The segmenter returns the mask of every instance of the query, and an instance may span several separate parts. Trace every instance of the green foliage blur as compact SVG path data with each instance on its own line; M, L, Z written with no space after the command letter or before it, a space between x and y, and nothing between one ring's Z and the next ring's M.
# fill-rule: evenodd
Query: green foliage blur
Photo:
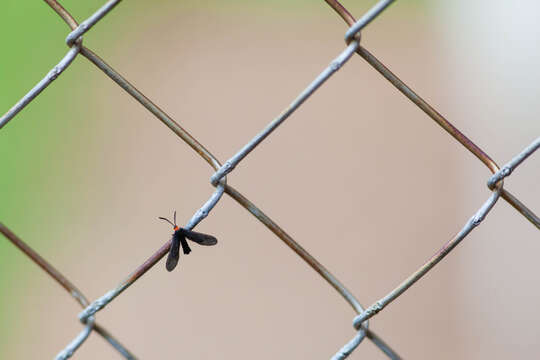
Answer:
M48 248L55 248L61 254L62 245L54 240L54 231L61 231L61 219L50 223L55 207L62 206L76 208L76 199L65 195L71 193L68 185L83 169L76 157L86 143L90 143L93 133L88 125L81 123L82 117L72 117L77 113L91 114L93 110L81 108L84 97L84 87L77 84L87 81L88 76L82 68L89 66L78 59L36 99L0 131L0 162L1 166L0 187L0 221L38 251ZM0 112L4 113L11 107L64 57L68 49L64 40L70 29L43 1L29 1L3 0L0 24L0 36L2 47L0 59ZM17 309L21 301L32 296L32 288L36 281L43 281L43 275L36 279L36 275L40 270L12 245L2 237L0 241L0 318L3 324L0 328L0 349L6 350L14 339L10 336L16 328L28 326L18 319ZM89 16L103 1L65 1L64 5L79 19ZM52 290L58 290L52 279L48 279Z

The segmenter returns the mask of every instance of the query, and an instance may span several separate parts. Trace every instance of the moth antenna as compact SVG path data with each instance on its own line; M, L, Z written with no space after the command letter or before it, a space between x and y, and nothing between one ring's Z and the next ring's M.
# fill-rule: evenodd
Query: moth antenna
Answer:
M162 217L158 217L158 219L164 220L171 224L174 228L176 225L172 223L169 219Z
M174 212L174 226L176 227L177 226L176 223L176 209Z

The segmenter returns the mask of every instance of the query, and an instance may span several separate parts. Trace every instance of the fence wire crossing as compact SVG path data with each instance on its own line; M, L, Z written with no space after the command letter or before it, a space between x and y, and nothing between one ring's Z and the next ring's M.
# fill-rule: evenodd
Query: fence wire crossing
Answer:
M540 147L540 137L535 140L507 164L501 168L483 151L396 76L372 54L361 45L361 30L384 11L394 0L379 1L357 21L338 0L324 0L350 26L345 35L345 48L300 94L297 98L258 134L222 165L210 152L175 121L92 51L83 45L83 35L119 4L121 0L110 0L80 25L57 0L44 0L67 24L71 30L66 39L69 51L53 69L0 119L0 130L60 75L78 55L82 55L101 70L176 134L204 159L216 171L209 180L217 189L192 217L184 228L191 230L206 217L225 193L230 196L266 226L330 284L352 307L357 314L353 321L355 332L353 338L337 351L332 359L345 359L366 337L391 359L400 359L399 355L369 327L369 320L402 294L455 248L487 215L501 197L540 230L540 219L518 199L504 188L503 179L512 174L516 168ZM486 181L491 194L488 199L453 238L448 241L424 264L398 286L372 305L365 309L347 288L299 244L248 199L227 183L226 175L235 169L237 165L297 109L321 86L349 60L355 53L359 55L402 93L480 160L494 174ZM0 222L0 232L71 294L84 310L78 316L84 328L55 358L68 359L83 344L92 331L96 331L126 359L137 359L132 353L95 320L96 314L154 266L170 249L171 241L167 242L114 288L92 303L66 278L7 227Z

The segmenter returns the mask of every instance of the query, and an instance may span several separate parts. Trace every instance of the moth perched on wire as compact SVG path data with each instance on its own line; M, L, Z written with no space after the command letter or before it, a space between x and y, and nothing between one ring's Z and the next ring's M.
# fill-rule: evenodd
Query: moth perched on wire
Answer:
M166 269L170 272L177 266L179 259L179 249L181 244L184 255L190 254L191 250L187 241L186 238L201 245L210 246L217 244L217 239L210 235L196 232L179 227L176 223L176 210L174 213L174 223L168 219L163 217L158 217L174 226L174 232L172 236L172 242L166 264Z

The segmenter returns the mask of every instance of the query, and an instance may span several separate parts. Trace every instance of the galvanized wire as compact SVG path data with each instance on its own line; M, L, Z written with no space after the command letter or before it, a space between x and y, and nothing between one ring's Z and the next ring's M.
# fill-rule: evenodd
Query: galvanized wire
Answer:
M24 242L9 229L4 224L0 223L0 232L15 246L31 259L35 263L39 266L50 276L60 284L84 309L90 303L79 289L35 251L28 245ZM82 337L78 337L60 354L72 354L81 343L86 339L89 334L86 334L88 328L95 330L127 359L137 359L129 351L104 328L92 320L90 326L86 326L85 330L81 333Z
M493 189L496 183L509 175L525 160L537 150L540 148L540 137L535 140L521 152L513 158L510 162L505 165L490 178L487 183L488 188Z
M109 1L79 25L67 10L55 0L44 0L67 24L71 30L66 39L66 44L71 47L66 56L32 89L0 119L1 129L36 97L81 54L101 70L199 154L215 171L210 180L217 189L188 222L185 228L192 229L209 214L225 192L266 226L332 286L352 307L358 315L352 320L356 332L351 340L334 355L333 359L345 359L366 337L391 359L400 359L399 355L369 328L368 320L374 316L402 294L447 255L476 227L481 223L501 196L540 230L540 219L519 200L504 188L503 179L508 176L540 146L540 137L500 169L489 156L395 75L372 54L360 45L362 29L369 24L394 1L390 0L380 0L357 21L338 0L325 0L343 19L350 26L345 35L346 47L287 108L258 134L222 165L209 151L175 121L102 59L91 50L82 45L82 36L119 4L121 0ZM486 184L493 193L455 237L450 240L423 265L396 288L365 310L348 289L320 263L252 202L227 183L226 176L252 151L261 143L339 69L351 58L355 52L363 58L409 99L489 168L493 174ZM94 329L126 359L136 359L131 353L95 321L96 314L154 266L170 249L171 241L164 244L124 280L91 304L77 288L4 225L0 223L0 232L61 285L85 308L79 315L79 319L84 325L84 329L57 355L57 359L68 359L83 343Z
M34 88L33 88L0 118L0 129L2 128L24 108L48 86L70 65L80 51L80 44L75 44L58 64L49 71L43 79L38 82Z
M224 176L233 170L237 165L241 161L281 124L312 95L315 91L347 62L359 46L359 41L354 41L334 60L322 72L283 112L268 125L239 151L232 157L211 177L210 181L214 186Z

